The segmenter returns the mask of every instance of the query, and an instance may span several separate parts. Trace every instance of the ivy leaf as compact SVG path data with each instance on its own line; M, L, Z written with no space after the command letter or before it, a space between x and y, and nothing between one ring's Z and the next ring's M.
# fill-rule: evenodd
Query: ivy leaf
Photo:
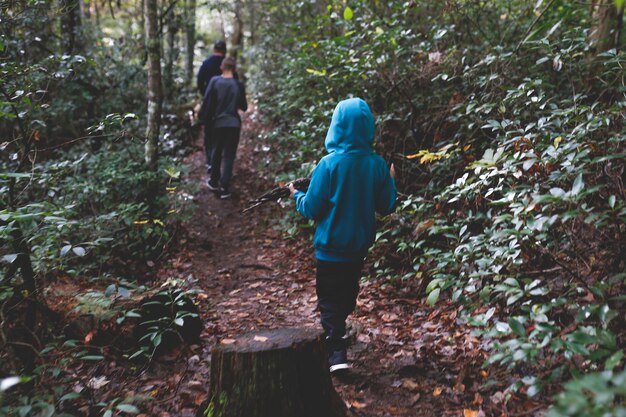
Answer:
M123 287L119 287L118 290L118 295L123 298L128 298L130 297L130 293L129 290Z
M72 245L66 245L62 247L60 252L61 256L63 256L67 254L72 248Z
M584 187L583 176L582 178L582 173L577 176L577 177L574 182L570 195L574 196L578 194Z
M123 412L131 414L138 414L140 411L137 407L131 404L117 404L116 409L122 412Z
M106 288L105 292L105 296L108 297L109 297L115 292L116 286L115 284L111 284Z
M19 254L7 254L9 255L4 255L2 258L3 261L8 263L11 264L17 259L18 255Z
M73 253L80 257L81 257L85 256L86 252L84 248L82 247L73 247L72 250Z
M440 293L440 288L435 288L428 296L426 301L429 306L434 306L434 305L438 300Z
M81 360L92 361L99 361L104 359L104 356L100 355L85 355L80 358Z
M514 332L520 337L524 337L526 335L526 331L524 326L521 322L514 318L509 318L508 321L509 325Z
M179 179L180 177L181 172L172 167L169 167L164 170L166 174L173 179Z
M343 15L344 19L347 20L351 20L353 17L353 11L350 7L346 7L344 10Z
M59 400L59 402L61 402L71 400L73 399L80 398L80 393L72 392L62 396Z
M615 368L620 363L624 356L624 354L623 350L619 350L612 355L606 360L605 365L605 369L607 370L611 370Z
M551 194L555 197L563 197L566 193L562 188L556 187L554 187L550 189L550 194Z

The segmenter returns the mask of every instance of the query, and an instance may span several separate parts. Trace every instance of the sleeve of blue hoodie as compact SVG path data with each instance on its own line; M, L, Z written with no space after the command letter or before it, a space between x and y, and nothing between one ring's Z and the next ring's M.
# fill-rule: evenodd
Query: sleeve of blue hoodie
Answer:
M306 193L297 190L294 196L296 203L296 208L305 218L313 220L318 220L324 217L328 210L330 205L330 195L329 191L330 187L328 171L324 165L324 160L322 160L315 169L312 175L310 184Z

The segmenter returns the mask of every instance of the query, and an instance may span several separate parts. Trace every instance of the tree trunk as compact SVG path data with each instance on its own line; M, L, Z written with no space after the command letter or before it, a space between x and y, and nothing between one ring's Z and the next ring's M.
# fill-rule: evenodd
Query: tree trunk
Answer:
M91 10L91 14L96 17L95 18L95 23L97 27L100 27L100 12L97 0L93 0L90 4Z
M221 8L218 8L218 12L220 17L220 38L224 40L226 40L225 23L224 18L224 14Z
M165 96L167 100L171 99L173 92L173 74L174 64L177 59L178 51L176 45L176 37L178 30L178 16L175 15L174 8L171 8L166 18L167 26L166 51L163 81Z
M158 166L158 142L162 101L161 82L160 51L160 41L158 27L158 20L157 11L158 9L157 0L144 0L144 13L145 25L146 47L148 63L148 88L147 123L145 149L145 159L148 169L156 171Z
M249 27L250 31L249 42L249 46L254 46L256 43L257 16L256 3L252 1L248 2L249 14Z
M330 376L325 348L320 330L302 328L300 329L282 329L254 332L239 337L232 344L223 344L214 348L212 353L210 386L208 400L197 412L196 416L250 417L346 417L348 412L343 402L334 389Z
M597 0L592 2L591 9L592 26L589 38L590 43L596 48L596 52L603 52L617 46L618 40L618 12L613 0Z
M242 10L242 6L241 1L236 1L235 6L233 24L233 32L231 38L231 49L230 54L233 58L237 59L238 58L243 46L243 31Z
M91 14L90 5L88 0L80 0L81 16L82 17L86 19L88 22L91 18Z
M78 47L79 34L81 25L80 12L81 9L80 4L80 0L60 0L61 14L61 35L64 53L73 54Z
M186 51L185 64L185 72L187 85L191 85L193 83L194 73L194 57L196 38L196 26L195 22L196 18L196 0L187 0L185 11L186 11L185 18Z
M614 44L617 50L620 51L621 49L621 38L622 34L623 26L624 15L626 7L626 4L622 4L618 11L617 12L617 27L615 33L614 40Z

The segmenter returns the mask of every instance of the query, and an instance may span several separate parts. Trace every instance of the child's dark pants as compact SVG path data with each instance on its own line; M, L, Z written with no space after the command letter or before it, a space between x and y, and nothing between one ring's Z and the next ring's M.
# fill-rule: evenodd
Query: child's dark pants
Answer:
M211 162L212 148L212 136L211 138L212 129L208 124L204 124L204 145L207 165L210 166L212 161Z
M224 188L228 188L232 175L235 157L240 135L240 128L236 127L225 127L223 128L214 128L212 131L212 155L211 164L212 168L211 173L211 183L216 184L221 184Z
M359 281L364 261L346 262L330 262L317 260L316 289L318 300L318 307L321 317L321 323L326 333L328 345L330 351L342 349L345 345L343 338L346 332L346 317L352 313L356 305L356 301L359 290Z

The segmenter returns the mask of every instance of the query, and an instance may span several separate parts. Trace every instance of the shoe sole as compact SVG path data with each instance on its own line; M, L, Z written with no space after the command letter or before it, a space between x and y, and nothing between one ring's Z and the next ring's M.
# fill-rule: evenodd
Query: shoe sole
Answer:
M231 194L228 194L224 195L220 195L220 199L227 199L231 197Z
M207 182L208 183L206 183L209 190L214 191L218 191L219 189L219 187L215 187L211 185L211 184Z
M330 366L330 372L333 373L338 372L343 370L347 370L349 369L349 365L346 363L339 363L341 364L337 364Z

